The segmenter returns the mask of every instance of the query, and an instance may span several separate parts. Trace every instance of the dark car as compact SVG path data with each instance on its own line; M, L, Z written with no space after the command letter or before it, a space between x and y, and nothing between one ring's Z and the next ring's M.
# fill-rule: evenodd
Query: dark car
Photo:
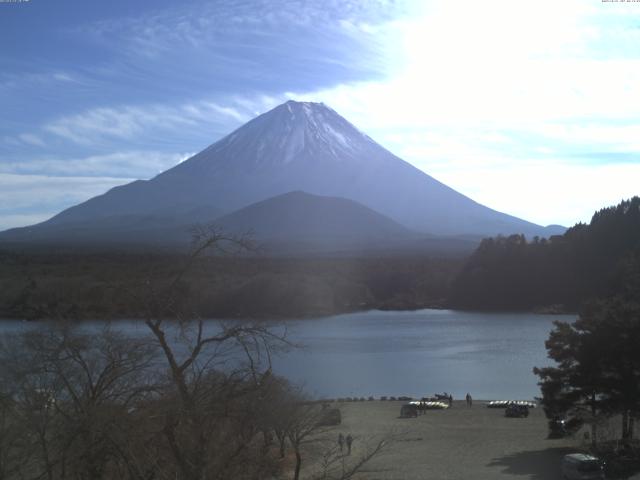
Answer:
M561 466L561 471L564 479L573 480L601 480L605 479L605 475L604 471L605 465L600 459L591 455L580 453L564 455Z
M529 408L525 405L511 404L506 408L505 413L505 417L519 418L523 418L528 417L529 413Z
M401 408L400 417L405 418L417 417L418 415L418 410L417 405L413 404L404 404Z

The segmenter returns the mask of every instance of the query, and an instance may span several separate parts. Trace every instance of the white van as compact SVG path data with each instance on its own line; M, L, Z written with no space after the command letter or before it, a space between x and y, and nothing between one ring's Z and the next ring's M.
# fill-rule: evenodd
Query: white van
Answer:
M563 478L570 480L601 480L605 479L604 470L604 462L597 458L591 455L579 453L564 455L561 466Z

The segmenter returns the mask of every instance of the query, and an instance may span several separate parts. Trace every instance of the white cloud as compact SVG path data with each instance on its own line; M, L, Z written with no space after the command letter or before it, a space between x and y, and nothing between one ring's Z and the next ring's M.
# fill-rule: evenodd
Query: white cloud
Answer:
M640 164L610 164L590 165L567 162L561 159L553 161L525 160L505 157L499 158L483 158L487 163L453 162L430 169L434 177L486 206L544 225L555 223L570 226L578 222L588 222L595 211L639 194Z
M25 223L19 223L21 219L29 221L33 219L41 221L62 210L102 193L115 186L127 183L133 179L101 177L54 177L42 175L21 175L0 173L0 230L25 225Z
M45 146L45 144L42 139L38 136L33 134L28 133L24 133L17 136L23 142L32 145L41 147Z
M542 124L537 127L532 127L531 131L539 133L550 139L560 141L566 144L572 144L574 148L587 147L593 151L627 152L632 151L640 153L640 119L637 123L623 124L610 124L605 121L590 121L584 124L574 123L552 123Z
M30 88L39 87L40 89L43 85L54 84L58 84L62 82L76 82L77 80L75 76L68 72L60 71L29 73L22 72L18 74L9 72L0 73L0 90L5 89L21 88L25 87Z
M86 27L87 32L103 39L117 39L128 43L136 53L145 56L155 56L161 52L189 47L193 49L210 46L212 38L227 37L236 34L267 34L271 36L293 28L314 29L327 29L336 26L343 29L375 33L376 23L385 18L390 18L404 10L404 2L327 0L316 1L304 0L259 0L248 2L228 2L224 3L196 2L188 4L178 4L174 7L139 16L95 22Z
M202 129L216 123L241 123L251 118L232 106L222 106L215 102L207 100L197 102L191 102L173 106L169 105L128 105L117 107L104 107L91 109L78 114L61 117L50 122L43 127L45 131L49 132L81 145L90 145L104 140L123 139L130 139L151 132L184 130L192 128Z
M577 0L524 2L490 0L482 2L415 2L412 16L397 21L387 31L397 59L387 66L388 77L381 80L343 84L317 91L286 94L292 98L325 102L393 152L461 192L488 206L543 224L554 223L570 224L589 219L594 210L639 193L640 168L631 162L619 163L615 154L640 152L640 55L621 40L640 37L636 24L640 17L640 8L623 7L626 17L614 5L596 4ZM598 153L600 163L581 161L579 157Z
M135 179L148 178L176 165L193 155L189 153L179 154L143 151L129 151L103 155L95 155L81 158L63 159L46 158L20 162L0 162L0 230L33 224L45 220L67 208L104 193L112 187L130 182Z
M101 155L95 155L79 158L43 158L17 162L5 161L0 164L0 172L18 174L44 174L51 176L133 178L146 179L174 166L193 155L193 153L169 153L149 151L127 151Z
M0 214L0 232L8 229L33 225L47 220L59 212L55 211L43 211L38 213L26 214Z
M318 74L326 77L339 66L342 72L370 73L385 63L378 57L387 44L378 39L381 26L387 20L403 13L405 1L313 0L253 0L244 2L176 2L169 7L153 9L139 15L97 21L81 27L80 34L113 51L118 57L134 64L137 71L149 70L160 74L165 83L172 77L183 82L184 76L176 73L184 71L197 78L214 78L218 86L222 81L231 86L252 84L252 90L261 88L260 81L273 85L275 80L288 82L300 76L314 77Z

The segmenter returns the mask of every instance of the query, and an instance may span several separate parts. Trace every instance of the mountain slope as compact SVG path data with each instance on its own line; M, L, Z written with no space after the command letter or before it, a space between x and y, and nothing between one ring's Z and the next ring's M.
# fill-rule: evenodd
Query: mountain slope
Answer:
M119 187L62 212L41 225L62 225L124 215L152 215L159 218L176 218L187 210L213 208L228 213L260 201L289 192L302 190L311 194L352 199L413 230L441 235L488 235L516 233L531 235L547 235L551 232L539 226L485 207L448 187L384 149L331 109L322 104L290 101L252 120L229 135L182 163L148 181L137 181Z
M258 242L265 243L280 250L286 246L301 249L319 251L398 247L416 241L421 236L386 217L356 202L342 198L317 196L298 191L277 196L251 205L216 220L216 224L226 231L239 234L251 231Z
M144 213L116 213L112 215L97 215L93 218L71 220L64 222L48 221L32 226L11 229L0 233L0 242L9 244L70 246L78 247L141 246L155 246L159 247L188 244L191 237L190 230L195 224L210 224L222 214L213 207L200 207L181 210L169 214L160 212Z
M290 192L248 206L219 218L198 222L201 216L214 213L196 211L181 217L161 217L140 214L118 215L90 220L45 224L35 228L28 227L5 232L4 239L34 244L50 243L60 245L128 246L145 245L161 247L166 246L180 247L189 244L192 226L196 223L214 224L228 234L241 236L250 232L251 239L270 253L294 252L298 253L349 252L410 248L426 250L425 242L431 238L411 231L394 221L354 201L341 198L311 195L304 192Z

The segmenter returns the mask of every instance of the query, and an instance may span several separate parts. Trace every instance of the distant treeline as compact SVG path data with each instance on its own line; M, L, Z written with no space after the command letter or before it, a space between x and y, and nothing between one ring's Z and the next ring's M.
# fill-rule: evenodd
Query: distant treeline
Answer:
M616 295L640 296L640 197L633 198L595 213L590 224L578 224L561 236L527 239L521 235L485 239L469 258L449 256L439 257L414 254L387 256L288 258L256 255L200 257L179 281L180 299L194 314L211 318L278 318L316 316L368 309L415 309L433 307L498 310L578 311L586 299ZM0 251L0 318L35 319L49 318L86 319L140 318L145 310L144 299L168 286L185 267L188 256L168 253L95 253L31 252L19 253L14 250Z
M231 257L209 256L198 258L188 274L179 280L180 298L191 311L203 317L218 318L279 318L324 315L366 309L410 309L445 306L451 282L464 262L464 258L433 258L425 256L341 258L273 258L257 256L239 256ZM168 285L184 267L187 258L181 255L139 254L84 254L0 253L0 318L35 319L57 317L73 319L94 318L126 318L141 317L145 308L144 299Z
M640 197L635 197L616 206L603 209L595 213L589 225L579 223L561 236L553 236L549 239L534 238L529 242L521 235L485 239L464 266L452 285L450 304L459 308L509 310L533 310L537 309L575 311L588 299L616 295L633 296L640 293Z

